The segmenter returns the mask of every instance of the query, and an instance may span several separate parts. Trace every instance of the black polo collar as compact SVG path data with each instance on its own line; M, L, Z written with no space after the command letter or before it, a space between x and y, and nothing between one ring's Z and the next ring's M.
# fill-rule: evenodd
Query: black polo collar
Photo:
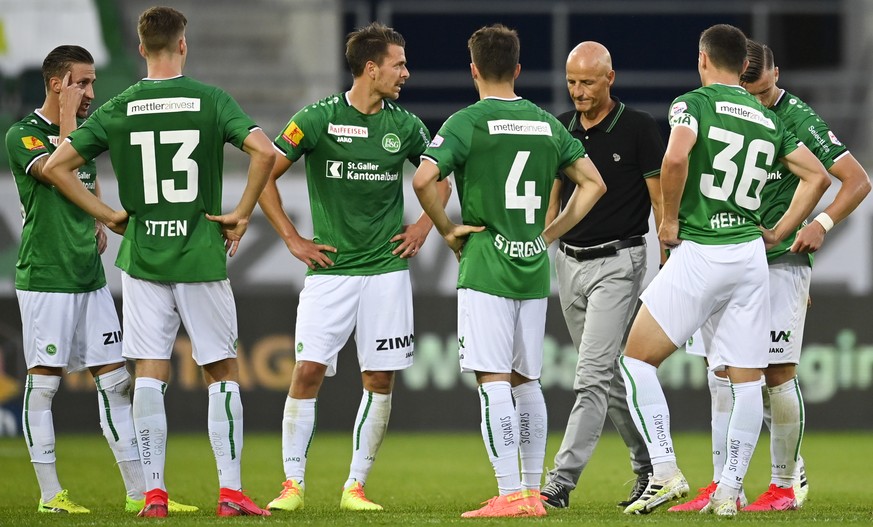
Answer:
M611 95L611 99L615 102L615 105L608 115L592 128L598 128L607 133L611 132L626 107L617 97ZM579 112L576 112L567 127L568 131L572 132L577 131L584 131L579 124Z

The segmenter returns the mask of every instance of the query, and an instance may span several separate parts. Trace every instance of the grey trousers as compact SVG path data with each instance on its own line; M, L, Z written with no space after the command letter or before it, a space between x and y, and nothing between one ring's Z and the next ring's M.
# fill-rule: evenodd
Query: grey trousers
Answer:
M557 482L571 489L575 487L601 435L607 414L629 449L632 469L638 475L651 472L651 463L646 444L633 423L626 400L626 391L619 364L624 337L636 307L646 269L646 245L618 250L617 255L584 261L579 261L559 251L556 256L556 269L561 307L574 345L578 351L574 388L576 396L560 448L554 459L555 466L548 474L548 480Z

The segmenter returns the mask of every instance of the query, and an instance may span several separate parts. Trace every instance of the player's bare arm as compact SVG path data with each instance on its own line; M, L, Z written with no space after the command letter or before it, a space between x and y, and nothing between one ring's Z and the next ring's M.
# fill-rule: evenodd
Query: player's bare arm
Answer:
M552 189L550 194L548 208L546 213L545 222L546 225L551 224L560 212L561 195L563 184L561 178L555 178Z
M67 72L61 82L61 89L58 100L59 104L59 144L64 142L67 137L77 126L77 112L81 103L85 90L80 83L71 84L71 72ZM48 182L43 175L43 170L49 156L45 155L32 164L29 174L40 182L48 184Z
M841 182L841 186L833 201L823 212L836 225L847 217L860 204L870 191L871 187L869 176L857 160L849 153L845 154L828 171ZM791 248L791 252L815 252L822 246L826 232L833 226L827 228L818 221L811 221L799 231Z
M127 224L128 216L126 210L115 211L96 196L86 189L77 176L77 170L86 162L68 141L64 141L45 163L42 173L48 183L54 185L64 196L98 221L104 224L118 234L123 234Z
M220 223L225 242L225 248L229 256L233 257L238 249L239 243L247 228L252 213L263 190L270 173L276 155L269 140L262 130L256 129L247 136L243 144L243 150L250 156L250 160L246 185L239 203L231 213L222 215L206 215L206 219Z
M565 207L545 229L542 234L544 241L549 245L576 225L591 209L607 189L597 168L588 157L580 157L572 164L564 169L564 173L576 186Z
M772 229L763 229L764 240L768 248L776 245L794 233L803 220L807 218L830 184L830 179L823 165L805 145L800 145L796 150L781 159L791 173L797 176L800 180L789 207Z
M645 179L652 206L652 210L656 227L660 226L663 218L663 205L660 175L654 175ZM667 254L663 248L659 248L659 261L660 265L666 264Z
M391 253L395 255L399 255L402 258L410 258L418 254L434 224L423 210L416 223L408 225L404 225L402 232L391 238L390 242L401 242ZM451 194L451 185L449 179L448 178L437 182L437 189L444 208L445 207Z
M280 236L293 256L313 270L317 267L326 268L334 265L333 260L325 253L329 252L336 253L337 249L329 245L315 244L313 240L302 237L285 211L277 184L277 180L292 166L292 162L283 156L277 155L271 172L264 189L259 199L259 204L273 227Z
M450 221L445 211L445 204L438 188L438 181L440 173L438 166L429 160L423 159L413 178L413 187L425 213L431 220L448 245L453 251L459 261L463 246L471 233L484 231L485 227L481 226L457 225Z
M658 237L661 243L661 250L675 248L681 241L678 236L679 227L678 220L679 209L688 173L688 157L697 139L696 132L687 126L677 125L672 130L669 138L661 168L660 182L662 197L661 203L662 213L661 221L658 227Z
M103 254L108 246L108 241L104 224L97 220L95 220L95 237L97 245L98 254ZM102 195L99 180L95 178L95 196L102 199Z

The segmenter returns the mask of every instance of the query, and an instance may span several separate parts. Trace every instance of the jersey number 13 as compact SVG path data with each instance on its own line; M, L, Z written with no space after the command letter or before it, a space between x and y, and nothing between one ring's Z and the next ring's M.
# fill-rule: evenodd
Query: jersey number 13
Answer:
M172 171L177 172L186 172L186 188L176 188L174 179L161 180L160 193L167 202L174 203L187 203L195 200L198 193L198 182L199 168L196 162L190 156L199 143L200 134L199 130L159 131L159 141L161 145L174 144L180 145L172 159ZM157 204L159 200L159 195L154 131L142 131L130 133L130 144L141 147L144 190L144 204Z

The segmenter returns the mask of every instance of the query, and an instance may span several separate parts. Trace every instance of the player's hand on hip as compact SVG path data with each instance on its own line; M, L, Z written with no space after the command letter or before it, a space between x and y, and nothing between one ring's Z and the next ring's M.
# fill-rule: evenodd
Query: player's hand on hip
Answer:
M398 246L391 253L397 255L401 258L410 258L416 256L423 245L430 230L416 224L404 225L401 232L390 239L391 242L400 242Z
M235 212L223 215L213 215L207 214L206 218L219 224L225 241L225 250L230 257L234 256L238 248L240 240L245 233L249 223L249 217L243 217Z
M124 210L117 211L114 211L109 221L103 222L105 226L117 234L124 235L128 222L128 213Z
M790 249L791 252L798 253L810 253L818 251L823 243L825 236L825 231L823 226L817 221L812 221L798 231L795 240Z
M670 221L664 219L661 224L658 231L658 237L663 249L668 250L676 248L681 242L678 235L679 228L678 223L678 219Z
M778 245L781 241L777 236L774 229L770 229L759 226L766 249L768 250Z
M486 228L483 226L461 225L453 225L444 236L445 241L455 254L458 261L460 261L462 250L467 241L469 236L474 233L481 232Z
M337 249L332 246L321 244L317 244L312 240L299 237L290 241L286 241L286 245L293 256L305 264L311 269L316 269L316 267L326 268L334 265L333 260L325 253L329 252L336 253Z

